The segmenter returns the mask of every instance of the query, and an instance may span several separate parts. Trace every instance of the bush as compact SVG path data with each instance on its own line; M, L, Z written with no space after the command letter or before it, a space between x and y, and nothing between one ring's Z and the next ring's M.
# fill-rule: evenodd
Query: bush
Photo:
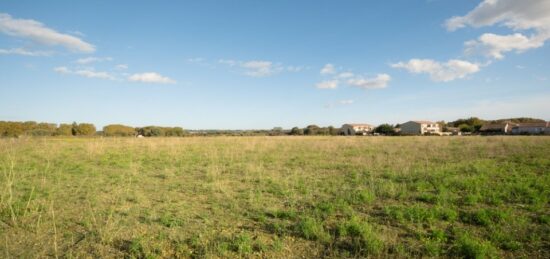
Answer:
M103 134L106 136L134 136L136 133L135 129L132 127L127 126L118 124L111 124L113 125L108 125L104 127L103 128Z

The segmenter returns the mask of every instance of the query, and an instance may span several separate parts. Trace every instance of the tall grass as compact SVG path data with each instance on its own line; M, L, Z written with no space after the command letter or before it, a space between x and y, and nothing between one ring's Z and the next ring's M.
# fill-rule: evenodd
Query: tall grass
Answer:
M0 139L0 249L0 254L10 257L121 257L139 258L168 257L412 257L550 257L550 208L550 137L270 137L191 137L187 138L38 138Z

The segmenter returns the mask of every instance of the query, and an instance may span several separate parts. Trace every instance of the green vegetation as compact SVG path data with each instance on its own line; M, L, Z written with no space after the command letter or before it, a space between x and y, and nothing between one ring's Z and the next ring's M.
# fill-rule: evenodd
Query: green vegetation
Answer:
M157 258L267 257L276 258L303 257L376 257L550 258L550 137L363 137L235 137L125 138L25 137L0 139L0 258L62 257L67 258L94 257ZM320 128L308 127L313 132Z

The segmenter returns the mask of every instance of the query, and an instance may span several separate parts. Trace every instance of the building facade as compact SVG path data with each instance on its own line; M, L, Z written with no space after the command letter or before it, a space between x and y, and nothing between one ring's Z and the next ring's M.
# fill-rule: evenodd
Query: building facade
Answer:
M374 126L373 126L369 124L343 124L340 130L340 134L343 135L367 135L372 134L374 130Z
M479 131L483 134L510 134L512 129L512 127L516 124L506 123L491 123L487 124L483 124Z
M515 125L511 127L511 133L514 134L531 134L535 135L542 134L550 134L550 123L548 122L543 122L539 123L520 123Z
M434 134L441 135L441 130L439 124L429 121L410 121L400 125L401 130L401 134L410 135L415 135Z

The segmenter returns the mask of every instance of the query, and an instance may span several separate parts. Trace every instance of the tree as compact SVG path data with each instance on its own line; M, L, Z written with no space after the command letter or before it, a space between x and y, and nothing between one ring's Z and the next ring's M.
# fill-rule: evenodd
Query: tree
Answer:
M9 121L3 122L4 121L0 122L0 136L7 137L18 137L23 134L24 130L23 124L19 122L11 122Z
M113 125L108 125L104 127L103 128L103 134L106 136L134 136L136 133L135 129L132 127L119 124L111 124Z
M459 125L459 128L461 132L473 132L474 130L474 126L469 125L465 123Z
M466 125L470 127L468 129L472 131L466 131L469 132L478 131L481 127L484 124L488 122L475 117L471 117L467 119L459 119L455 121L447 123L450 125L454 127L461 127L461 125ZM464 126L464 129L469 130Z
M271 130L270 135L282 135L283 133L283 128L281 127L275 127Z
M163 129L159 127L153 126L148 126L139 129L139 134L146 137L165 136L165 133Z
M89 123L81 123L77 125L75 130L74 125L77 123L73 123L73 133L76 133L76 135L81 136L91 136L95 134L96 133L96 129L94 125Z
M293 127L290 132L290 135L303 135L304 133L303 129L297 127Z
M337 128L336 128L332 126L329 126L328 129L329 134L335 136L333 135L337 135L339 134L339 130L341 129Z
M375 128L375 133L377 133L385 135L391 135L395 133L394 128L392 125L388 124L382 124Z
M316 135L319 129L320 128L316 125L310 125L305 128L304 133L306 135Z
M183 136L185 135L185 131L180 127L174 127L172 128L165 128L165 136Z
M55 135L62 136L71 136L73 135L72 130L72 126L69 124L60 124L56 131Z

